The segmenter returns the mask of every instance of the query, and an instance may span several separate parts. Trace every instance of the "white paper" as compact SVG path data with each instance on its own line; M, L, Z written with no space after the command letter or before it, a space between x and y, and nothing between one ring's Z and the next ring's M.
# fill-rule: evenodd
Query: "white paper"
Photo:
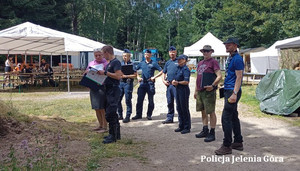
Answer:
M96 82L101 85L103 85L104 82L107 76L105 75L99 75L96 70L90 69L86 76L88 78Z
M94 65L90 67L93 68L97 70L104 70L104 65L102 64L97 64L99 65Z

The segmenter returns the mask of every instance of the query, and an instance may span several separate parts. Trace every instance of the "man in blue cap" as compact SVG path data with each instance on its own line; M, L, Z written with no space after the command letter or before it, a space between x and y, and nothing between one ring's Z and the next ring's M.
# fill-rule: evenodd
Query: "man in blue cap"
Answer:
M120 92L120 96L118 106L118 110L119 120L123 119L123 110L122 105L121 103L124 95L125 95L125 99L127 110L125 120L124 118L123 123L127 123L130 122L130 118L132 111L132 99L133 85L134 77L135 79L137 74L136 72L132 62L130 61L131 53L128 49L124 49L123 56L123 61L121 62L122 70L123 73L122 78L120 81L120 86L119 84ZM127 66L126 68L123 66Z
M178 64L178 62L176 58L177 54L177 51L175 47L174 46L170 46L169 49L169 54L170 58L166 63L163 70L163 82L167 87L166 93L168 110L167 116L166 120L162 122L164 124L173 123L174 113L175 113L174 106L174 100L176 97L176 88L173 84L172 86L172 82L175 78L175 75L177 70Z
M227 42L224 42L226 49L230 54L226 62L226 70L224 84L224 107L222 115L222 126L224 134L223 145L217 150L214 152L218 155L232 154L232 149L243 151L243 138L241 134L241 130L240 123L238 116L238 110L237 112L238 102L242 93L241 87L244 67L243 59L238 53L237 48L239 47L239 43L238 39L234 38L228 38ZM232 144L232 131L234 134L234 140Z
M134 120L138 119L142 119L143 103L146 93L148 94L148 105L147 118L148 120L152 120L152 113L154 109L154 103L153 99L155 94L155 79L160 76L162 75L162 69L158 64L157 62L151 60L151 56L152 56L151 52L148 48L145 52L145 61L140 62L137 66L136 70L142 69L142 76L141 78L138 74L137 77L138 81L140 85L138 89L138 95L136 107L136 114L137 115L132 118ZM154 76L155 69L156 70L160 71L159 72L158 74Z

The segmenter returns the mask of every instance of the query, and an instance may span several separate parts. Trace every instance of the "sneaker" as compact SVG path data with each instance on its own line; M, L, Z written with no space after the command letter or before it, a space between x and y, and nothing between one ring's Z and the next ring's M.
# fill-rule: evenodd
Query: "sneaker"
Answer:
M178 128L174 130L176 132L180 132L184 129Z
M130 118L128 117L126 117L123 121L123 123L127 123L130 122Z
M204 142L208 142L215 141L215 134L211 133L209 133L204 140Z
M207 136L209 132L209 129L203 129L200 133L196 134L195 135L196 138L203 138Z
M149 120L152 120L151 116L149 116L145 117Z
M231 147L227 147L223 145L219 148L219 149L215 151L216 156L217 155L221 155L232 154L232 148Z
M137 116L132 117L132 120L142 119L142 117L140 116L135 115Z
M190 130L186 129L185 129L181 131L181 134L185 134L190 133Z
M168 120L168 119L164 121L161 123L166 124L173 123L173 120Z
M243 151L243 143L232 143L231 146L231 148L236 150Z

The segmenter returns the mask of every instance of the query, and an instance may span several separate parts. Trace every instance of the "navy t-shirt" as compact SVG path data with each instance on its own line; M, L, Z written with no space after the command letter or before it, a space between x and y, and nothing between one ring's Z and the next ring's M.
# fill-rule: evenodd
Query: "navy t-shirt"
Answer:
M235 71L238 70L244 70L244 64L243 59L237 52L235 53L227 59L226 66L226 75L224 83L224 89L229 90L233 90L235 85L236 77Z
M178 65L178 61L177 59L173 60L171 59L167 61L164 67L163 72L164 73L166 74L167 72L167 80L170 81L175 80L175 77Z
M189 68L185 65L182 67L178 66L177 69L176 75L175 76L175 80L178 81L188 81L189 83L190 77L190 72Z
M114 58L114 59L110 61L107 65L105 69L106 72L114 73L118 70L121 70L121 62L116 58ZM107 77L104 84L109 85L119 85L120 81L119 83L119 80L111 78L112 77Z
M153 78L155 70L161 71L162 69L158 64L158 63L151 60L148 64L146 61L144 61L140 62L137 66L136 70L137 70L141 69L142 71L142 77L143 81L148 81L152 76Z

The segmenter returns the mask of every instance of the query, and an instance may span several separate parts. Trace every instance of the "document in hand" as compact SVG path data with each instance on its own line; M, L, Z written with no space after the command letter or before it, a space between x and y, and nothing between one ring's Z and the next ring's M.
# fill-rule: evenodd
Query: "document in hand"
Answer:
M211 73L203 72L202 76L201 87L201 88L205 88L203 87L206 86L212 85L212 84L215 80L217 76L216 75L215 73Z
M121 67L121 71L122 71L124 75L129 75L134 74L133 65L122 65Z
M97 83L96 82L91 80L92 79L87 78L86 75L84 75L79 83L79 85L81 85L89 88L95 91L99 90L101 85Z
M90 68L87 74L86 73L86 77L97 83L101 85L103 85L104 82L107 76L105 75L100 75L96 72L98 72L98 70L94 68Z

